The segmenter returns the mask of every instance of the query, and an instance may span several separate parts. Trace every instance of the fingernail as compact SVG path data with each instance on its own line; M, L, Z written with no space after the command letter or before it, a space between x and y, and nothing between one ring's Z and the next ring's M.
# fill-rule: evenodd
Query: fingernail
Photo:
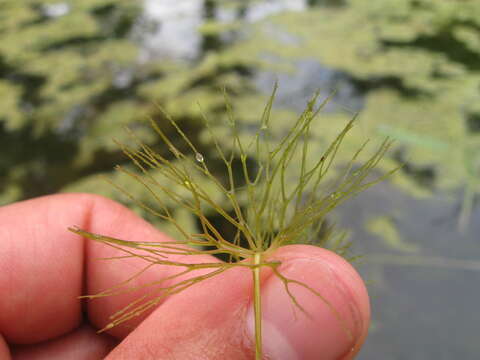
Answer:
M287 259L278 269L283 276L303 283L319 293L320 297L301 285L290 283L289 288L292 294L304 311L294 304L287 292L284 283L275 275L270 276L262 286L262 325L263 353L268 358L282 360L300 360L319 359L334 360L343 358L352 351L362 329L362 317L355 300L354 296L342 280L340 274L336 274L332 267L326 262L308 258ZM247 325L250 338L255 340L254 308L252 304L247 313Z

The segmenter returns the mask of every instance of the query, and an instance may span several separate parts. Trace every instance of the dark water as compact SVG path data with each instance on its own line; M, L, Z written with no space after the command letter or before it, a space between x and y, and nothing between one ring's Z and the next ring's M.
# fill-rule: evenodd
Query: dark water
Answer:
M480 319L480 288L478 284L480 269L475 263L462 261L480 259L480 208L473 211L468 228L461 234L457 225L460 209L460 194L439 194L427 199L417 199L384 183L349 201L340 208L338 215L340 225L351 230L357 253L373 256L358 267L368 283L372 301L373 319L371 333L359 358L372 360L429 359L441 360L460 359L479 359L480 343L478 339ZM256 1L245 6L240 13L226 9L206 8L208 1L198 0L168 1L146 0L143 20L138 24L143 48L139 62L165 59L190 62L201 57L208 42L196 29L209 17L226 22L233 21L239 16L248 23L262 20L269 15L283 11L308 11L309 2L301 0ZM351 110L356 111L362 109L363 97L343 74L328 68L306 57L293 63L297 70L292 74L279 74L267 71L255 71L254 82L258 90L269 94L273 82L278 79L281 84L276 104L296 110L303 109L306 100L316 89L337 90L337 95L327 111ZM365 230L365 223L373 217L390 214L400 234L405 241L418 246L418 253L408 254L393 250L384 241ZM296 40L280 29L273 29L273 36L279 36L287 42ZM220 41L227 42L240 35L227 34Z
M257 72L255 80L256 85L259 90L266 94L270 93L272 86L277 80L280 85L275 101L276 106L283 107L300 112L304 110L306 103L316 91L321 91L321 94L328 96L335 90L334 98L322 109L322 113L335 112L345 112L354 113L360 110L363 106L364 100L362 94L358 92L354 86L343 73L326 67L317 61L307 58L290 63L297 69L294 73L278 73L266 71L261 71Z
M480 265L480 246L479 242L480 224L480 212L478 208L473 213L468 227L462 235L458 230L457 226L460 203L440 194L434 198L419 200L384 183L373 188L344 204L340 209L341 225L353 230L352 239L356 246L356 252L366 255L363 265L357 265L367 283L371 297L373 321L369 337L359 359L478 359L480 344L478 340L480 292L478 285ZM411 255L392 250L382 240L365 231L363 224L371 217L392 213L400 234L404 240L419 246L419 254Z

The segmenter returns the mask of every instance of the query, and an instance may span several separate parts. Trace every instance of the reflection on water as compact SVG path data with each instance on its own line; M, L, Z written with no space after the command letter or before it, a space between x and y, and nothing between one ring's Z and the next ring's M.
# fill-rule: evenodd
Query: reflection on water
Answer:
M262 1L254 2L248 6L245 12L245 20L252 22L262 20L268 16L272 15L277 14L284 11L303 11L307 9L308 5L306 0L279 0L275 1Z
M245 1L234 6L219 6L215 1L201 0L166 1L146 0L141 24L151 31L142 31L142 62L165 59L180 60L194 60L200 58L203 51L220 46L218 42L230 43L248 33L248 23L257 22L275 14L287 11L306 11L309 5L306 0ZM270 93L273 84L277 79L280 84L277 101L279 106L301 111L311 94L321 88L326 94L336 90L334 101L330 102L324 110L328 112L343 110L354 112L360 110L363 104L363 98L348 79L339 72L324 66L317 61L306 58L295 62L293 67L297 70L293 73L275 73L264 70L254 70L254 82L258 90L266 94ZM202 35L198 29L207 20L213 20L222 23L232 23L240 19L246 26L235 33L227 31L219 35L219 39ZM265 24L265 29L273 38L287 44L293 44L298 40L280 27ZM285 61L281 59L270 59L276 62Z
M143 14L141 21L141 26L150 30L142 33L142 45L141 62L165 58L180 60L191 60L199 56L203 39L198 31L198 27L202 24L203 20L204 0L164 0L160 1L156 0L145 0Z
M144 10L139 26L141 30L149 29L149 31L142 31L142 49L141 62L165 58L179 60L192 60L197 58L201 55L203 38L198 29L204 22L206 18L224 23L230 23L237 20L241 20L247 23L261 20L271 15L286 11L304 11L308 8L306 0L286 0L241 2L235 6L218 6L215 1L201 0L161 0L144 0Z
M48 18L56 18L61 17L68 14L70 11L70 6L68 3L64 2L58 2L60 3L45 4L41 5L39 9L43 16L47 17Z

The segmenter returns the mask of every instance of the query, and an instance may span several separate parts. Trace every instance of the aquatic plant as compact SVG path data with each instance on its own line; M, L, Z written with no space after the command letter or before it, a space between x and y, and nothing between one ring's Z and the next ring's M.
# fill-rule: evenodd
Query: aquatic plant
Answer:
M392 143L387 138L369 159L358 165L359 157L366 143L352 155L351 161L342 168L342 175L335 184L326 184L326 176L345 137L354 125L355 119L350 120L329 146L320 154L311 154L309 145L313 140L310 131L323 106L328 102L328 98L318 105L318 93L314 95L290 129L278 138L273 137L271 112L276 90L276 86L264 110L257 127L248 141L239 136L239 129L228 96L224 92L231 146L227 151L221 146L212 128L212 124L205 116L205 126L224 168L224 178L220 178L212 173L205 157L174 120L164 111L164 119L175 131L183 144L168 137L162 124L150 119L151 125L169 151L171 158L143 143L129 130L135 145L117 143L140 171L136 172L119 165L117 170L131 177L146 188L156 203L155 208L137 198L122 186L111 183L133 202L151 214L172 224L184 236L181 240L162 242L141 242L114 238L72 227L71 231L83 237L97 241L123 251L127 257L136 257L145 261L145 268L118 286L86 297L92 299L140 289L128 285L131 280L152 266L168 266L180 269L175 274L141 287L152 286L150 291L111 316L111 322L100 331L109 329L151 309L167 296L175 294L235 267L243 267L251 270L253 281L253 297L255 326L255 347L256 359L262 359L261 270L267 267L281 280L293 304L301 311L305 311L291 291L291 285L303 287L319 297L340 321L347 336L352 335L343 318L321 293L298 280L287 278L279 271L280 261L270 260L270 255L281 246L294 243L304 243L330 247L342 254L349 247L343 236L333 236L330 230L322 232L332 236L319 236L326 215L337 206L356 194L388 176L392 171L373 178L369 175ZM199 221L200 232L195 233L187 231L172 214L172 208L166 201L193 214ZM207 216L211 211L235 227L234 238L226 238ZM198 263L192 257L204 254L223 256L225 261ZM183 255L180 262L168 258L172 254ZM306 161L313 155L315 162ZM196 275L195 270L202 270L201 275ZM225 208L224 203L228 203L230 209Z

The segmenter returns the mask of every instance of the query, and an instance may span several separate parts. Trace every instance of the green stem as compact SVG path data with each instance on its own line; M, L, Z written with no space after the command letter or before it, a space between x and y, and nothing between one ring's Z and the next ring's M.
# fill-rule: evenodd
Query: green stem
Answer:
M260 266L262 259L262 253L255 253L253 260L254 260L254 265L258 265L253 268L254 297L254 307L255 329L255 360L262 360L262 331L261 308L261 292L260 270Z

